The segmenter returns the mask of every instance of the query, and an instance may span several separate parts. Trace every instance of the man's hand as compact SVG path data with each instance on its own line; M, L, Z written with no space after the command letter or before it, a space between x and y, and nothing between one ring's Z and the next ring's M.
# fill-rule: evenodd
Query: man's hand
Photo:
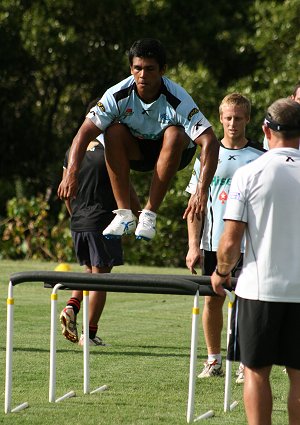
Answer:
M78 186L77 175L74 173L70 173L66 172L58 188L57 194L60 199L64 200L68 199L72 199L76 197Z
M221 296L226 297L226 293L222 285L224 284L228 287L231 288L231 276L230 274L225 278L218 276L215 271L211 276L211 281L212 287L215 293Z
M207 193L203 193L201 197L198 193L196 193L190 196L189 200L188 205L183 215L183 219L187 219L188 215L191 222L195 221L194 220L195 214L198 220L202 219L201 218L201 215L204 215L206 210L208 195Z
M202 268L203 264L203 258L201 248L200 250L199 246L196 248L189 248L186 258L186 265L192 274L197 274L197 272L195 269L196 265L197 266L200 268Z

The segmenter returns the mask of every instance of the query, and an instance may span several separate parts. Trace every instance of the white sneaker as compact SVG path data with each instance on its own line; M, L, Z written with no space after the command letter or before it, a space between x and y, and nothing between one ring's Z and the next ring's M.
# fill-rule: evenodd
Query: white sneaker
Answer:
M244 366L241 362L239 366L239 367L236 373L237 378L236 379L236 383L240 384L244 383Z
M94 339L89 338L89 346L107 346L107 344L99 337L97 336L96 335ZM78 343L80 346L84 346L84 336L82 333Z
M113 211L116 215L110 224L104 229L103 234L107 239L119 239L123 234L128 235L133 234L136 228L136 218L130 209L118 209Z
M222 367L222 364L218 363L217 360L213 360L215 361L207 361L204 363L204 367L200 374L199 373L198 378L206 378L218 376L223 378L224 374Z
M139 221L135 232L136 238L137 239L143 239L148 241L152 239L155 235L156 231L156 218L157 214L149 210L147 210L143 209L139 217Z

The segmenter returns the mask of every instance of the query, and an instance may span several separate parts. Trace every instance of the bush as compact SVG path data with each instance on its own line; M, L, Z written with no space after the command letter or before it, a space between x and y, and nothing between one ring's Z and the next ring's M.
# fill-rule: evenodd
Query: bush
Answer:
M1 224L1 257L12 259L50 259L56 261L74 261L73 245L69 227L69 221L66 215L66 210L64 205L56 218L50 216L50 207L45 195L37 195L39 196L30 198L22 197L18 198L14 197L7 202L7 217Z

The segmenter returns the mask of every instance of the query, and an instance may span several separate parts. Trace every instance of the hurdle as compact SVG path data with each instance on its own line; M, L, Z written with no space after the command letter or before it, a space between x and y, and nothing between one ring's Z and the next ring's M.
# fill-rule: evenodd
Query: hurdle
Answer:
M5 413L16 413L28 407L28 402L23 403L12 409L11 403L12 395L13 335L13 321L14 305L13 288L18 284L26 282L42 282L46 286L54 288L51 295L51 321L49 398L49 402L58 402L75 395L74 390L55 400L56 384L56 337L55 333L56 327L56 313L57 291L61 289L75 290L85 290L83 307L84 311L85 330L88 322L88 291L97 291L160 294L187 295L194 295L192 323L190 369L187 414L187 422L191 423L194 417L195 382L196 376L197 341L199 310L199 296L210 295L215 295L210 284L210 276L169 275L117 274L85 274L81 273L33 271L16 273L11 275L8 289L7 310L6 370L5 383ZM89 353L88 334L85 332L86 338L84 345L84 394L90 393L89 386ZM91 393L106 390L107 386L103 385Z
M232 372L232 361L226 359L225 383L224 400L224 412L228 412L233 410L238 404L236 400L231 403L231 394ZM233 303L235 298L235 293L228 291L226 288L225 291L229 299L228 305L227 326L227 348L228 348L231 331L231 319Z

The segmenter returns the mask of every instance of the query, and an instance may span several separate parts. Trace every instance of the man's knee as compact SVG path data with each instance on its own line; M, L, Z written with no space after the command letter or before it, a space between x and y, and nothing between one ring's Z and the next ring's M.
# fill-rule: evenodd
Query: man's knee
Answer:
M190 142L189 138L185 132L183 127L177 126L169 126L165 131L163 137L163 141L162 148L171 148L176 147L177 151L179 148L182 151L187 148Z

